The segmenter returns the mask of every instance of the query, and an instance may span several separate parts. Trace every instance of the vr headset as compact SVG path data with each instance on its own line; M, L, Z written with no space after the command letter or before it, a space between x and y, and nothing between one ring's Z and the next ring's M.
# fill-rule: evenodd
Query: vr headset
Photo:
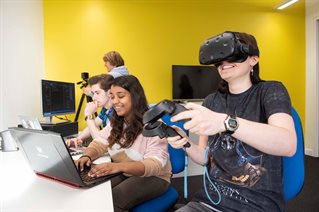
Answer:
M255 48L250 45L244 43L237 38L234 32L227 31L221 34L220 34L208 39L201 45L199 54L199 58L200 64L204 65L208 65L212 64L216 66L221 65L219 64L223 61L236 62L240 63L245 61L249 55L254 55L259 56L259 50Z

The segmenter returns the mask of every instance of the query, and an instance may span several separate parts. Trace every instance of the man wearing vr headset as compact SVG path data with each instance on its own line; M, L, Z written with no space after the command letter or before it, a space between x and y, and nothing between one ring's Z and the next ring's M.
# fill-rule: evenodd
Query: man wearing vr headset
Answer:
M203 43L200 49L200 63L205 65L212 64L216 66L223 81L217 92L206 97L202 106L192 103L185 104L188 111L182 112L172 117L172 121L191 119L184 124L184 128L200 136L198 145L192 142L181 130L176 128L184 138L176 137L168 138L169 143L176 148L182 148L186 142L190 142L190 147L185 149L192 160L201 165L207 165L207 173L211 181L207 180L204 188L196 194L194 199L178 211L285 211L285 205L283 197L282 166L281 156L292 156L296 150L296 137L293 120L291 116L291 104L289 94L282 83L275 81L262 81L259 76L259 52L256 40L252 35L236 32L226 32L209 39ZM208 150L210 157L204 157Z

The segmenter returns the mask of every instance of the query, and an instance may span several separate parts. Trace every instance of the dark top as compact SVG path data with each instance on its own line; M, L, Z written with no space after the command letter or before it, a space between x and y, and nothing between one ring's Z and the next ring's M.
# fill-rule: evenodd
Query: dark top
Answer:
M208 200L204 191L199 192L194 199L197 201L201 201L211 205L216 208L225 211L284 211L283 187L282 164L282 157L269 155L262 152L229 135L223 133L210 136L208 141L210 152L214 156L210 158L209 169L209 175L217 187L221 194L221 201L219 205L214 205ZM235 114L241 118L261 123L267 123L268 118L273 114L278 113L286 113L291 115L291 104L288 92L282 83L273 81L265 81L254 85L244 92L240 94L214 93L208 96L203 103L204 106L216 112L231 114ZM206 186L212 199L216 202L217 198L216 193L209 184L208 180L206 180Z

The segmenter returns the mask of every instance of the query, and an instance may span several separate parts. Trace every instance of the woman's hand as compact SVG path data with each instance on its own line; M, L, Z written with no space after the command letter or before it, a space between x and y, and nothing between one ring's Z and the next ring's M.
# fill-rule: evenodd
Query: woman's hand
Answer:
M88 174L88 176L93 177L99 177L107 175L116 173L121 172L120 165L120 163L106 162L108 163L103 163L94 165L91 169Z
M78 138L72 138L67 140L66 141L66 145L69 147L73 147L77 148L78 146L82 146L83 142L82 139Z
M182 136L169 137L167 138L168 142L172 147L177 149L182 148L183 148L183 147L186 143L190 141L189 137L186 134L182 129L176 126L172 126L172 128L174 128L177 132L177 133L181 135Z
M77 160L76 159L75 164L78 169L78 170L83 171L84 167L85 166L89 166L87 167L91 166L91 164L92 162L90 157L84 155L82 156Z
M172 117L171 121L175 122L180 120L191 119L184 124L184 128L189 131L198 135L205 135L205 136L218 134L217 133L225 131L224 122L226 118L227 114L218 113L208 109L208 108L202 106L194 103L189 103L184 106L189 110L180 113Z

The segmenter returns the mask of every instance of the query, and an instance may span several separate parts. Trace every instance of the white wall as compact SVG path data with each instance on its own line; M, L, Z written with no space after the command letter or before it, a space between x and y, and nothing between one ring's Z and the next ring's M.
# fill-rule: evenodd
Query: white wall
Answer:
M318 50L319 46L319 34L318 30L319 24L319 0L306 0L306 114L304 130L305 129L306 154L317 157L319 156L319 144L318 133L319 129L318 118L319 120L318 111L318 100L319 102L318 93L318 76L319 68L318 64L319 56Z
M19 122L17 115L25 115L35 117L41 117L40 79L43 78L44 70L44 42L43 23L42 0L0 0L0 89L0 131L12 126L16 126Z

